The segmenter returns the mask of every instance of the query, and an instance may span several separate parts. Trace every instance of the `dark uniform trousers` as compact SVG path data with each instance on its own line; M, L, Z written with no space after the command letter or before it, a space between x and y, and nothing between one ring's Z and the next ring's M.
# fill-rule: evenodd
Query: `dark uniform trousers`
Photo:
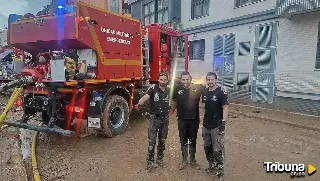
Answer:
M192 161L196 160L193 158L196 152L197 137L199 126L199 121L195 120L178 120L178 126L180 141L181 146L182 156L185 160L188 155L188 143L189 145L189 151L191 158Z
M214 166L217 168L217 175L223 175L224 159L225 152L224 143L224 132L220 131L219 127L212 129L207 128L203 127L202 132L202 134L204 142L204 148L207 160Z
M167 137L168 133L169 116L167 116L151 114L151 118L149 122L148 135L149 144L148 151L147 161L150 162L154 162L155 149L157 137L158 137L157 154L157 158L158 160L162 160L164 156L165 146L165 141Z

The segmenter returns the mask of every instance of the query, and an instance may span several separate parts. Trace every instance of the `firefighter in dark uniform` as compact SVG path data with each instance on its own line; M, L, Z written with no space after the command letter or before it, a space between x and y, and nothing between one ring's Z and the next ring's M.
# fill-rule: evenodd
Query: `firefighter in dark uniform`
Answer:
M148 135L149 144L147 158L147 171L151 173L152 169L158 166L163 166L163 160L165 148L165 142L168 134L169 112L169 88L167 87L168 81L168 75L165 73L161 73L159 76L158 85L153 85L149 88L147 92L139 101L137 105L135 105L135 109L139 109L142 104L150 98L151 102L150 115L151 118L149 122ZM158 136L157 155L156 164L154 160L156 140Z
M213 72L209 72L206 77L207 87L204 92L203 97L203 101L205 104L205 111L203 123L203 127L202 134L204 142L204 148L206 156L209 166L205 171L209 173L215 171L215 173L221 180L224 173L224 155L225 151L224 146L224 136L225 126L228 115L228 102L227 93L225 89L220 86L216 84L217 79L217 75Z
M188 150L190 157L190 164L193 168L200 169L200 168L196 161L195 156L196 152L197 136L200 122L199 109L199 105L202 94L206 86L202 85L191 84L191 76L189 72L183 72L181 75L181 85L176 86L173 95L172 111L171 114L177 109L178 125L179 134L181 147L182 159L179 168L181 170L186 167L188 163L187 158L188 160Z

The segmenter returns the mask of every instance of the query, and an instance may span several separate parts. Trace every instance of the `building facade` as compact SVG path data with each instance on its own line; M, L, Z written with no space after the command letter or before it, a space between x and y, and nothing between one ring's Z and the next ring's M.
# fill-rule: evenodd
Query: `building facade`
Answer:
M7 45L7 30L5 29L0 29L0 47Z
M318 0L311 6L308 0L297 0L293 4L293 0L185 0L181 7L182 11L181 20L183 31L189 34L189 59L190 71L196 79L203 77L206 72L213 71L217 72L219 77L219 82L230 89L236 90L242 87L249 87L252 99L268 102L272 102L275 96L292 97L306 99L320 100L320 63L319 22L320 11L317 11L320 4ZM301 5L305 6L304 10Z
M173 22L178 23L182 22L181 21L181 0L129 0L129 3L131 7L131 16L134 18L139 20L145 25L156 23L163 24L168 24Z
M122 10L123 0L81 0L81 2L86 2L90 4L95 5L95 6L110 10L111 11L115 13L117 13L122 14Z
M129 0L124 0L122 3L122 14L124 15L132 17L131 16L131 8L129 4Z

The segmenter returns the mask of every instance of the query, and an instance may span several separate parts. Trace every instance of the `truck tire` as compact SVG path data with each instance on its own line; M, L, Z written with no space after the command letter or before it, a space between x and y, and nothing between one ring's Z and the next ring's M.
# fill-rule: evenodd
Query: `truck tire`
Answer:
M113 137L117 135L122 134L125 130L128 124L129 118L129 107L127 102L123 97L116 95L111 95L104 104L103 109L101 124L102 129L100 133L104 136L109 137Z

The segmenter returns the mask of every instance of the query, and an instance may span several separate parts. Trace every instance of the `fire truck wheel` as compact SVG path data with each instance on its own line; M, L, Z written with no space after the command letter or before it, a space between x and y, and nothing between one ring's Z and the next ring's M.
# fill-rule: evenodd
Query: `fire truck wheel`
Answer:
M105 103L103 110L103 114L101 122L102 131L101 134L108 137L113 137L120 134L124 132L128 124L129 116L129 107L127 101L122 97L117 95L113 95L109 97Z

